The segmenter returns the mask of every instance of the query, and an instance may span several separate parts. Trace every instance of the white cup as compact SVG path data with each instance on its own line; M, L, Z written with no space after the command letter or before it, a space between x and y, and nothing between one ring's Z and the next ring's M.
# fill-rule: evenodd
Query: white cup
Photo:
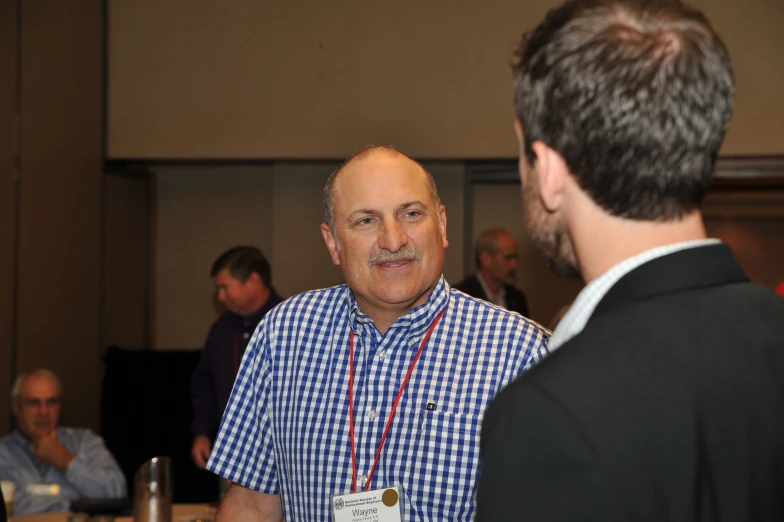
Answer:
M10 519L13 512L13 503L16 486L14 482L10 481L0 481L0 486L5 503L5 507L8 519Z

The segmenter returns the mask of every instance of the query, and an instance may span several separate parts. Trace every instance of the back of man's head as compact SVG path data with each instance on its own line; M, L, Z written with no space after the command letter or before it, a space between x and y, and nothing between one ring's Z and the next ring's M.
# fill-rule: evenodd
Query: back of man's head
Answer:
M224 252L216 259L211 268L210 274L213 278L224 269L228 269L231 276L241 282L245 282L253 273L257 273L267 288L271 288L271 268L269 263L263 254L258 248L250 246L235 246Z
M530 163L537 161L531 144L538 140L560 153L582 189L608 214L634 220L663 221L676 219L700 207L715 168L715 161L731 117L734 83L728 52L703 15L676 0L573 0L550 12L544 21L523 39L515 66L516 112L524 132L524 154Z

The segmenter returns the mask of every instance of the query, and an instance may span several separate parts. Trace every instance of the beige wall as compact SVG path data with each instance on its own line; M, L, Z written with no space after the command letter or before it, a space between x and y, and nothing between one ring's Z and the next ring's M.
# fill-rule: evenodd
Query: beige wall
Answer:
M470 0L399 0L391 4L361 0L264 2L241 0L226 4L207 0L113 0L109 2L109 156L115 158L314 158L342 158L363 143L391 143L419 158L511 158L517 153L510 127L512 117L509 60L523 30L530 29L557 0L497 0L489 3ZM784 26L784 2L776 0L719 1L693 0L692 4L703 9L725 39L733 58L738 84L735 115L723 154L784 154Z
M274 177L273 218L269 225L273 241L269 253L273 271L274 284L281 295L287 297L306 290L332 286L344 283L339 268L331 262L320 231L320 225L323 215L322 196L324 184L328 176L339 163L288 163L274 165Z
M156 170L153 230L154 240L154 261L152 321L154 325L153 348L161 349L202 347L209 326L218 315L209 268L220 252L236 244L251 244L260 247L271 262L273 284L282 296L287 297L306 290L337 285L343 282L339 268L332 264L320 232L322 216L322 194L324 182L337 163L325 162L286 162L264 167L163 167ZM447 210L450 246L447 250L445 273L449 281L463 276L463 230L464 168L462 163L426 163L434 177Z

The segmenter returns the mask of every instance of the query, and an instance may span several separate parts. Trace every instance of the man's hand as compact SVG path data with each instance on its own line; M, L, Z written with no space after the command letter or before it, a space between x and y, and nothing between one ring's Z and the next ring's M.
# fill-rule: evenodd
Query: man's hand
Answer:
M52 465L64 473L74 459L74 455L60 443L57 437L57 428L53 430L34 441L35 453L36 457L43 462Z
M193 439L192 450L192 457L196 465L201 469L205 468L210 455L212 442L209 438L203 435L198 435Z

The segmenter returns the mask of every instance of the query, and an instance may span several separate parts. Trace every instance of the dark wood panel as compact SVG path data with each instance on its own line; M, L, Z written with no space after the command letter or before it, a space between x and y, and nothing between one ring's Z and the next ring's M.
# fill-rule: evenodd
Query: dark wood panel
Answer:
M104 221L103 346L116 345L126 348L146 348L150 347L149 328L149 273L150 261L149 250L150 184L148 175L107 175L104 179L105 208Z
M65 389L63 423L97 428L102 347L100 342L102 178L102 117L103 17L101 0L77 0L69 2L44 0L21 3L21 61L22 167L21 171L18 324L19 369L23 371L40 366L48 367L60 375Z
M17 78L17 0L0 2L0 252L0 394L0 433L7 433L10 427L10 410L5 391L10 390L12 377L14 370L12 362L14 313L13 302L14 289L15 232L16 228L15 209L16 196L15 173L15 133Z

